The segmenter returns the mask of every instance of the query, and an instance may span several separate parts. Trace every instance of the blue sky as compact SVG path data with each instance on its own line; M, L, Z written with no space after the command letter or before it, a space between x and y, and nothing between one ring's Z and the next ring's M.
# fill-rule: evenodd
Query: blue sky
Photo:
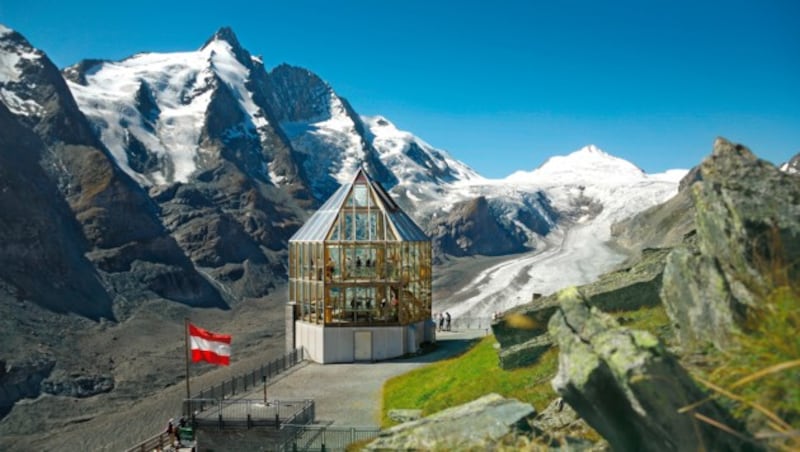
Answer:
M363 115L380 114L468 164L487 177L502 177L518 169L531 170L553 155L563 154L592 143L651 172L692 167L709 154L716 135L748 145L758 156L779 164L800 151L800 2L791 0L718 1L648 0L607 2L574 0L552 1L317 1L302 0L258 3L192 1L85 2L3 0L0 4L0 22L19 31L62 67L84 58L120 59L139 51L177 51L197 49L219 26L232 26L244 48L262 57L269 68L283 62L307 68L325 79Z

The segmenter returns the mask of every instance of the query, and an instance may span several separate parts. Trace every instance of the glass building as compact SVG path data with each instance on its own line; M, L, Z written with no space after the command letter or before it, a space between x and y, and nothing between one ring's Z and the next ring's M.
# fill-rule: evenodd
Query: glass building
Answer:
M431 321L431 273L432 249L430 240L408 215L403 212L380 184L370 178L364 169L359 169L351 182L340 187L327 201L294 235L289 241L289 302L287 310L287 348L304 347L312 360L323 363L382 360L416 352L422 342L433 340L434 330Z

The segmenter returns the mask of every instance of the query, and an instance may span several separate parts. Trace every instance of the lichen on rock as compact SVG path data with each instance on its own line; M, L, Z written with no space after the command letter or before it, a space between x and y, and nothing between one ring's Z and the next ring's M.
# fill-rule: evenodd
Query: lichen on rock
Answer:
M661 295L682 344L689 347L710 343L721 349L729 347L732 336L744 325L749 313L770 289L773 282L770 270L775 264L786 264L786 275L790 281L800 277L800 178L783 172L768 162L758 159L745 147L720 138L715 141L713 153L693 172L694 180L687 190L691 190L695 210L696 235L684 245L675 249L667 258Z
M694 418L695 412L729 425L737 425L726 412L712 401L686 413L679 412L680 408L706 396L656 337L649 333L619 326L613 318L590 306L578 290L563 291L560 297L561 305L549 323L549 333L560 349L558 373L552 381L554 389L594 428L606 439L614 450L700 450L712 447L718 450L734 450L747 449L750 444Z

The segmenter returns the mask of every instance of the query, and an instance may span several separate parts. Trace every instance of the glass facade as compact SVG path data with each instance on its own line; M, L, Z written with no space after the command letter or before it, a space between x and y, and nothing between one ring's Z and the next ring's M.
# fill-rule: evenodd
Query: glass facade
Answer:
M387 207L388 194L360 170L352 184L343 187L332 198L338 199L337 205L326 204L321 208L324 212L311 218L308 223L322 220L330 223L323 226L307 224L289 241L289 300L295 302L297 320L328 326L381 325L407 325L431 318L432 251L430 239L392 202ZM319 231L316 237L310 236L309 231ZM397 224L398 217L404 221Z

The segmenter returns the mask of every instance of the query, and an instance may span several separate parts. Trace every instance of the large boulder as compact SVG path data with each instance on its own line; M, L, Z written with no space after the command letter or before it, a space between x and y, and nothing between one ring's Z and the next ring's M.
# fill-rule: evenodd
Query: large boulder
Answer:
M608 441L614 450L660 451L689 450L747 450L751 445L701 420L701 416L736 428L736 422L712 400L686 412L681 412L680 408L707 397L655 336L647 332L620 327L612 317L592 306L575 288L566 290L559 294L560 305L549 324L549 332L560 349L558 373L552 381L553 387L571 407Z
M604 274L596 282L579 287L580 291L591 305L605 312L637 309L661 304L660 293L665 262L670 249L643 249L641 259L634 264L615 271Z
M542 334L519 344L517 344L502 348L498 351L499 364L502 369L507 370L523 367L536 363L543 354L553 347L553 343L548 334Z
M729 347L732 335L748 319L748 314L779 280L796 281L800 276L800 178L782 171L770 163L757 158L746 148L720 138L715 141L713 153L695 170L690 189L696 212L696 235L685 246L674 250L668 258L664 273L661 295L682 344L688 346L710 342L721 348Z
M529 421L536 413L535 409L529 404L492 393L466 404L446 409L424 418L395 426L382 432L378 438L366 446L365 450L490 450L490 446L497 443L504 437L517 431L530 431Z

